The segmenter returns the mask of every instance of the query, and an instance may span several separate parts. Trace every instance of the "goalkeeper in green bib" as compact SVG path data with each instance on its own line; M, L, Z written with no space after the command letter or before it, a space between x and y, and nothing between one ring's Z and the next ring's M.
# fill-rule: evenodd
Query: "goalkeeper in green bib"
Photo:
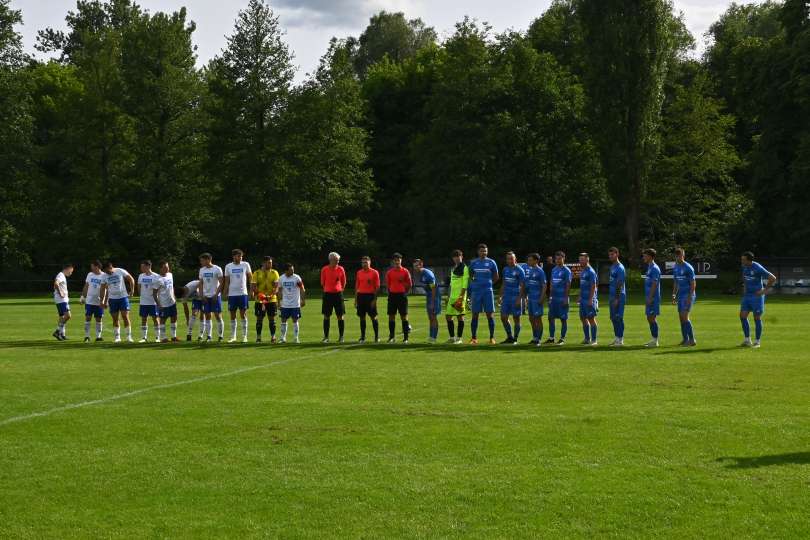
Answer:
M445 312L449 336L448 343L457 344L461 344L464 329L467 299L467 292L469 285L470 277L469 268L463 261L463 254L461 250L454 250L452 254L453 268L450 273L447 304ZM455 324L457 320L457 329Z

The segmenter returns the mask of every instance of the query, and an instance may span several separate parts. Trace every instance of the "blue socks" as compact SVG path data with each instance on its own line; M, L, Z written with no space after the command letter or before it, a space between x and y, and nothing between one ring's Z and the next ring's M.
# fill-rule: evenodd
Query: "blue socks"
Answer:
M761 320L762 319L756 319L755 322L755 333L756 339L758 342L761 338L763 330L763 324Z
M746 338L750 338L750 324L748 318L741 318L741 322L744 336Z
M508 339L513 339L512 330L511 324L507 321L503 322L503 326L506 333Z
M595 343L596 341L597 343L597 333L598 325L594 323L595 324L591 324L591 342Z
M658 339L659 335L659 326L657 322L658 321L656 321L649 323L649 324L651 335L654 339Z
M684 341L695 341L693 327L691 321L686 321L681 324L682 335Z
M567 332L567 319L566 321L565 319L561 321L561 330L560 339L565 339Z
M473 318L470 325L471 335L472 338L475 339L477 338L478 320L477 318Z
M555 337L556 327L555 319L549 319L549 335L552 340Z
M494 339L495 327L495 322L494 318L488 318L488 323L489 329L490 339Z
M590 341L591 337L590 336L590 325L588 322L584 322L582 326L585 341Z
M617 317L613 317L612 321L614 332L615 337L619 338L623 338L624 332L624 323L623 318Z
M430 327L430 337L434 339L436 339L438 336L438 332L439 330L438 325L435 327Z
M514 339L517 340L518 340L521 330L521 325L519 324L515 324L514 333Z

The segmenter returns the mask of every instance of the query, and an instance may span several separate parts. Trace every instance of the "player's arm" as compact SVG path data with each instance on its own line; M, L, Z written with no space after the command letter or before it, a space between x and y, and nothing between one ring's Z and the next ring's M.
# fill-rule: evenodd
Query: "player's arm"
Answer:
M298 286L300 290L300 294L301 298L300 299L301 307L304 307L306 304L306 292L303 281L299 279Z
M757 293L760 296L768 294L771 292L777 280L776 276L763 268L763 269L767 276L767 282L766 287Z
M215 292L215 297L219 295L223 292L224 288L224 283L225 277L221 274L218 278L218 284L217 289Z
M160 306L159 295L159 291L166 287L165 283L162 282L158 288L153 288L152 290L152 294L156 305Z
M197 291L197 295L200 299L204 299L203 292L203 280L201 277L198 281Z
M230 280L230 276L226 273L224 276L219 278L220 287L216 294L218 294L226 290L229 290Z
M597 281L595 278L590 288L589 295L588 306L591 307L593 306L593 300L596 290L597 285Z
M256 298L257 298L257 284L255 280L255 275L251 272L249 281L250 285L249 290L250 297L252 300Z
M616 286L615 291L616 289L616 294L613 300L614 305L617 306L619 305L621 291L624 286L625 280L625 276L621 276L620 278L617 278Z
M188 306L186 302L183 302L183 306L186 324L188 324L190 315Z
M376 308L377 301L377 297L381 289L381 282L379 274L379 272L377 272L375 276L375 282L374 295L372 301L372 307Z
M84 304L88 292L89 284L85 281L80 298L80 304Z
M566 281L566 285L563 299L566 304L570 302L570 291L572 284L572 280L571 275L568 275Z
M678 284L676 276L674 274L674 269L673 271L673 286L672 299L672 303L675 305L678 292Z
M356 273L355 289L354 300L354 307L356 308L358 305L358 294L359 296L358 287L358 282L359 280Z
M653 280L647 300L647 305L652 305L658 289L659 285L660 277L659 279Z
M130 274L126 274L124 279L128 290L127 291L130 296L134 296L135 288L135 284L136 286L134 279Z
M340 275L340 279L341 287L344 291L345 290L347 283L347 278L346 274L345 269L342 269Z
M107 305L108 287L107 283L103 283L100 289L99 294L100 303L102 307L106 307Z

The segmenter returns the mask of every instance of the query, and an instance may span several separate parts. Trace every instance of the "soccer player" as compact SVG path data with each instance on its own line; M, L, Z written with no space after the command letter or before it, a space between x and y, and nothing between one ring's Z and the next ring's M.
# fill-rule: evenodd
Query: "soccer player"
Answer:
M551 278L548 321L549 321L549 337L545 343L551 345L555 344L556 322L558 318L561 322L561 327L560 338L555 345L564 346L567 333L567 322L569 313L570 301L569 294L572 281L572 271L565 264L565 253L561 251L555 252L555 265L551 272Z
M322 343L329 343L330 321L333 311L338 322L339 338L340 343L344 343L345 323L344 319L345 313L345 306L343 294L347 281L345 269L340 264L340 255L334 251L328 254L329 263L321 269L320 280L323 291L322 310L323 318L323 336Z
M471 328L471 344L477 344L478 321L480 313L484 312L488 320L489 332L489 343L494 345L495 321L493 317L495 307L494 292L494 285L499 279L498 267L494 260L488 257L488 247L484 244L478 244L478 257L470 263L471 282L470 286L472 315Z
M434 272L425 267L422 259L415 259L413 263L414 275L420 284L424 288L426 296L426 308L429 320L429 336L428 343L433 344L437 342L439 328L438 317L441 313L441 295L439 289L439 285Z
M381 286L380 276L378 271L371 266L371 260L369 256L363 256L361 259L361 269L357 271L355 285L355 296L354 303L360 323L361 336L358 342L364 344L366 340L367 322L366 317L368 316L372 323L375 343L379 343L379 328L377 304L377 296Z
M188 329L186 338L187 342L192 340L192 335L195 323L199 316L200 319L198 342L203 339L203 331L204 327L202 314L203 308L203 303L199 291L200 280L193 280L185 285L182 289L181 298L183 305L185 317ZM190 299L192 304L191 311L190 317L189 312L188 302Z
M598 328L597 318L598 310L598 277L596 272L590 264L589 253L581 253L579 256L579 262L581 267L580 280L580 288L579 311L580 317L582 324L584 336L583 345L597 346Z
M409 339L410 325L408 319L408 294L412 287L413 283L410 272L402 266L402 255L399 253L395 253L392 257L392 266L387 272L385 278L388 291L388 299L387 312L389 319L389 336L388 343L395 343L395 321L398 313L401 319L403 337L403 343L407 344Z
M220 266L213 264L211 253L202 253L199 258L201 267L199 273L198 294L202 302L202 317L203 332L206 342L210 342L212 338L212 316L218 321L218 341L222 342L224 334L224 325L222 317L222 310L221 293L223 289L224 274Z
M515 253L511 251L506 253L506 264L502 273L502 281L500 301L501 313L501 320L507 337L501 344L517 345L521 328L521 319L523 304L523 298L525 294L525 282L526 276L522 267L518 265ZM514 323L514 333L509 321L510 315Z
M672 298L673 304L677 304L683 340L679 346L690 347L696 346L696 342L692 323L690 319L690 313L696 299L696 281L694 269L689 263L685 261L685 250L681 247L676 247L675 252L676 263L673 269L673 293Z
M280 343L286 343L288 323L289 318L293 320L294 342L299 344L299 321L302 315L301 308L305 306L306 302L305 297L305 288L301 277L294 273L294 266L289 263L284 266L284 273L280 276L279 283L281 326L281 330Z
M611 345L613 347L620 347L624 345L624 339L623 341L625 327L624 320L624 314L627 297L626 296L626 271L624 266L619 259L619 250L615 247L611 247L608 251L609 260L612 264L610 270L609 293L609 298L610 318L613 325L614 333L614 340Z
M249 304L248 286L252 281L252 270L250 264L243 260L244 252L235 248L232 252L232 262L226 265L223 275L223 290L227 290L228 298L228 308L230 316L231 336L227 343L233 343L237 341L237 329L236 312L239 311L242 334L242 343L248 343L248 324L247 311Z
M158 338L163 344L169 341L166 332L166 321L170 320L170 329L171 341L175 342L179 341L177 337L177 312L176 299L173 279L173 275L170 271L169 263L166 261L159 262L159 274L160 276L158 288L153 288L153 295L158 307Z
M256 342L260 343L262 339L263 321L266 316L269 320L269 327L271 335L271 343L276 343L276 318L278 303L278 297L280 275L273 267L273 258L265 255L261 268L252 274L252 294L255 300L254 311L256 318Z
M137 288L139 296L139 315L141 319L141 335L140 343L146 343L148 335L148 320L151 316L155 331L156 341L160 341L157 303L155 294L160 285L160 276L152 271L152 262L149 260L145 260L140 263L140 273L137 280Z
M104 265L103 269L106 274L106 281L109 298L109 310L113 320L114 334L114 343L121 342L119 318L123 321L126 332L126 342L133 342L131 324L129 315L130 307L129 297L133 294L135 286L135 281L129 272L122 268L117 268L108 260Z
M85 332L84 343L90 342L90 331L91 319L95 318L96 338L94 340L98 342L103 341L102 334L104 309L107 304L107 275L102 272L102 263L97 260L90 263L91 271L87 274L80 300L80 303L85 305L85 324L84 328Z
M62 269L56 276L53 283L54 295L54 300L58 315L57 327L53 333L53 337L62 342L67 339L65 330L67 322L71 319L71 312L69 302L69 294L67 284L67 279L72 275L74 268L71 263L63 265Z
M453 268L450 273L449 280L449 293L446 308L446 319L449 335L448 343L457 344L461 345L465 321L467 293L469 287L470 275L469 268L463 261L463 252L457 248L452 253ZM453 320L455 316L457 325L457 331Z
M652 339L645 346L649 348L655 348L659 346L659 326L656 317L660 315L660 305L661 295L660 291L661 271L655 260L657 255L656 249L644 249L642 256L643 260L646 266L646 271L644 277L645 305L645 312L649 326Z
M765 310L765 296L771 292L776 280L776 276L768 271L760 264L754 261L754 254L749 251L742 254L741 258L744 287L744 295L741 303L740 318L745 339L741 346L759 348L761 344L761 338L763 330L763 324L761 318ZM755 341L751 342L748 315L753 312L755 324ZM766 286L763 281L767 282Z
M541 259L539 253L531 253L528 257L529 269L526 275L525 285L527 300L527 310L532 329L533 338L530 343L532 345L540 346L543 332L543 325L542 318L544 310L544 303L546 296L546 275L540 263Z

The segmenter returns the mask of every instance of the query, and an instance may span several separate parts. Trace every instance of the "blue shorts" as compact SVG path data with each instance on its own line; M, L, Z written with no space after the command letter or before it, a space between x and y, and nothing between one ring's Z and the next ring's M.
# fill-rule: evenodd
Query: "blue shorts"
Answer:
M88 317L94 317L98 319L103 318L104 313L104 309L100 306L96 305L86 304L85 307L85 315Z
M130 311L130 302L128 297L117 299L110 299L108 305L109 303L109 310L111 314L119 313L117 312L122 311Z
M203 304L202 300L197 299L193 299L195 300L192 300L192 310L195 311L202 311L203 309Z
M617 298L610 298L609 300L610 316L611 320L618 318L623 318L625 310L626 302L626 295L622 295Z
M70 312L70 308L69 303L65 302L61 303L56 304L56 307L58 314L60 317Z
M591 319L596 317L598 314L598 301L595 300L592 306L588 306L587 300L583 300L581 299L579 307L579 313L581 318Z
M761 296L746 294L743 298L741 304L740 311L754 313L756 316L765 312L765 295Z
M236 296L229 296L228 301L228 310L232 312L238 310L247 310L249 307L249 299L248 295L240 295Z
M570 303L565 303L560 300L551 300L549 303L549 310L548 319L554 319L567 320L569 315Z
M488 290L477 291L473 290L471 293L471 310L473 314L482 312L489 313L494 313L495 309L494 292L490 289Z
M213 298L206 298L201 300L202 304L202 311L207 314L210 313L222 313L222 304L221 297L219 295Z
M680 296L677 299L678 312L680 313L687 312L691 312L693 306L696 301L696 296L691 297L691 302L689 302L691 296L686 295Z
M172 305L167 307L163 307L159 309L159 317L162 319L169 319L177 317L177 304Z
M528 298L527 303L527 312L530 317L542 317L544 313L544 307L539 298Z
M292 319L295 321L299 320L302 316L300 308L286 308L282 307L280 310L280 316L283 322L288 319Z
M518 298L514 297L504 296L502 299L501 309L500 311L501 315L512 316L521 316L523 313L523 305L522 301L518 301Z
M647 305L645 301L645 314L648 316L660 316L660 299L658 299L653 301L652 305Z
M441 314L442 310L441 296L437 293L435 301L433 303L433 314L437 316ZM431 314L430 305L431 300L431 296L426 296L426 310L429 315Z
M157 317L158 313L157 306L153 305L139 305L139 316L143 318L146 317Z

